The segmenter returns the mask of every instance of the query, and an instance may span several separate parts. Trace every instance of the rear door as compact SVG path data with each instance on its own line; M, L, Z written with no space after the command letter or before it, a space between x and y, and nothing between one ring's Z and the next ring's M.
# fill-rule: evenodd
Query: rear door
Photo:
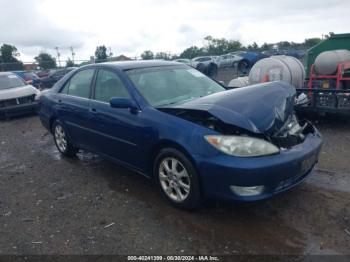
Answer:
M89 68L80 71L73 75L64 86L60 93L58 95L58 117L63 123L68 130L68 134L74 144L89 149L91 145L90 141L91 135L88 131L89 121L89 114L91 90L95 69L93 68Z

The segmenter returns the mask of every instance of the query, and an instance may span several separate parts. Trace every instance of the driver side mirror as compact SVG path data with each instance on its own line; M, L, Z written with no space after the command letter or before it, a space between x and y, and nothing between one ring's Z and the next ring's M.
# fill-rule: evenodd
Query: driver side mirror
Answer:
M129 109L133 111L139 111L139 108L133 100L127 98L123 98L113 97L110 101L110 106L113 108L125 109Z

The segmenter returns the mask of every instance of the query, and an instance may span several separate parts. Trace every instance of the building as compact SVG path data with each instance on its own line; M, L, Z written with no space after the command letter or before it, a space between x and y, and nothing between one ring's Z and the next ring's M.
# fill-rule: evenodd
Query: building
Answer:
M30 71L37 70L38 68L38 64L34 63L29 63L27 64L23 64L23 69L26 71Z
M134 60L124 55L119 55L121 56L113 57L112 57L107 60L112 61L127 61Z

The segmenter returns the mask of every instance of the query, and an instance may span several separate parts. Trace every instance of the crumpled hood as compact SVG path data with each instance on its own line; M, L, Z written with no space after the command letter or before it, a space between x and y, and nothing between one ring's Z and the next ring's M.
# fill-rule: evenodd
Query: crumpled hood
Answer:
M22 97L31 95L36 94L34 95L39 95L40 93L40 91L36 89L36 88L30 85L25 85L27 86L24 86L13 88L6 89L0 90L0 100L10 99Z
M283 82L271 82L267 83L259 84L237 89L230 90L214 94L172 106L174 108L206 111L224 122L250 131L256 133L271 135L279 131L294 112L294 103L296 92L295 88L290 84Z

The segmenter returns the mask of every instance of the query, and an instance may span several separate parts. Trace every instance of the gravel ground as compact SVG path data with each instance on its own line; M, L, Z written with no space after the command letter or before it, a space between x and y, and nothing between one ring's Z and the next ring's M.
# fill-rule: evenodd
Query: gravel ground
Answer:
M55 147L51 136L41 125L36 116L0 122L0 254L182 254L319 254L350 254L350 180L349 167L350 123L328 119L318 122L318 126L325 138L325 144L319 164L314 175L303 184L291 191L269 200L251 204L231 204L218 202L213 205L203 207L195 212L187 212L175 209L162 199L149 181L139 175L117 166L89 153L81 153L77 159L61 158Z
M181 211L172 207L162 199L151 182L139 175L108 162L95 155L85 152L80 153L76 159L62 158L56 149L51 136L42 126L36 115L0 122L0 254L202 254L350 254L350 133L350 122L343 118L311 118L324 136L325 144L315 173L304 183L292 190L269 200L250 204L236 204L217 202L202 207L194 212Z

